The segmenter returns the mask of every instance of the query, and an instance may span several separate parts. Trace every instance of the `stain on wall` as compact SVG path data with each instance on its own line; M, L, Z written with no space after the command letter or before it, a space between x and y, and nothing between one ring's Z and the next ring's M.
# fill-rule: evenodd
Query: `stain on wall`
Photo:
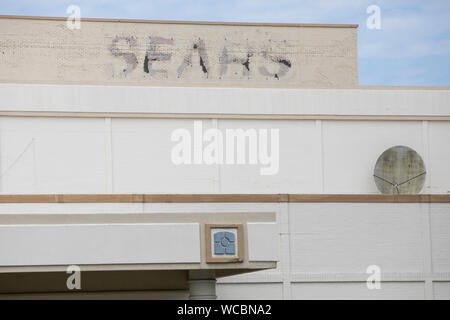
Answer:
M167 70L161 69L153 69L153 63L160 61L170 61L172 56L171 52L160 51L159 46L162 45L173 45L174 43L173 39L169 39L160 37L149 37L149 43L148 48L146 52L144 60L143 71L151 75L155 75L162 74L167 79Z
M64 83L156 85L246 86L301 87L357 87L357 33L354 27L343 27L259 26L152 23L82 21L80 30L69 30L65 25L65 21L0 18L0 82Z
M110 50L113 56L117 56L123 58L127 66L122 70L126 75L133 71L137 67L138 61L136 55L132 52L123 50L118 47L119 42L122 41L126 42L130 49L137 46L136 38L132 36L125 37L123 36L116 36L112 41L110 48Z
M269 54L266 50L258 51L258 48L252 48L247 51L243 57L228 54L228 48L224 44L219 60L219 69L215 75L220 79L226 78L229 65L234 64L242 66L242 77L250 77L251 57L255 54L259 55L264 58L264 63L256 68L262 76L279 80L287 74L292 66L290 60L283 56ZM143 72L155 77L161 74L167 79L168 74L168 69L153 69L153 63L156 62L168 61L170 63L169 67L173 67L172 57L179 49L176 47L177 43L173 39L169 39L156 36L149 36L150 41L143 62ZM210 67L205 41L199 38L193 41L191 48L187 50L181 62L177 68L177 77L182 78L184 73L187 68L200 68L206 78L208 78ZM127 74L136 68L138 62L134 53L122 51L116 48L118 40L125 40L131 46L137 47L136 40L133 36L123 37L116 36L112 41L111 48L111 53L115 56L123 57L128 66L124 71ZM278 69L274 72L270 72L265 64L276 64ZM160 45L167 45L172 46L172 49L165 49L162 51Z
M194 41L192 45L192 49L186 54L181 64L177 69L178 78L182 77L183 73L187 67L195 67L192 61L194 52L197 52L199 60L198 64L205 75L208 76L208 67L209 69L208 55L206 50L204 41L200 38Z
M222 51L222 54L219 60L220 62L220 78L221 78L227 75L228 67L231 64L243 65L242 72L242 76L247 77L249 76L250 68L250 58L252 57L253 53L249 52L247 52L245 57L231 56L229 55L228 50L226 46L225 45Z
M259 69L260 73L264 76L268 77L272 77L278 80L286 75L291 67L291 62L287 59L283 57L279 56L273 56L264 51L263 50L262 55L266 60L270 61L279 65L279 69L275 72L269 72L267 68L264 66L260 66Z

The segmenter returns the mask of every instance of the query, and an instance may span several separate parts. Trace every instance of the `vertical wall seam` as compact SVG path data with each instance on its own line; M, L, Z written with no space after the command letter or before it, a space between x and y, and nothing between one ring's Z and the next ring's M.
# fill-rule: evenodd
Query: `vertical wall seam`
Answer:
M112 160L113 162L112 147L112 118L105 118L105 125L104 129L105 139L105 165L106 171L105 176L106 174L105 188L108 193L114 193L113 182L113 165Z
M432 250L431 225L431 203L425 203L420 207L425 208L425 212L421 211L424 216L422 220L423 222L424 244L424 250L425 292L425 299L430 300L434 298L433 285L433 281ZM431 188L431 171L429 151L429 121L422 121L422 133L423 155L427 174L425 184L425 192L429 193Z
M422 121L422 140L423 154L425 165L426 172L425 191L426 193L430 193L431 185L431 168L430 164L429 147L429 122L427 121Z
M430 288L431 299L434 299L434 282L435 276L434 272L433 259L433 254L432 233L432 215L432 208L431 210L432 204L433 203L429 202L427 204L426 202L428 221L428 245L429 251L428 258L429 260L428 265L430 270L430 274L429 283Z
M430 300L434 299L433 286L433 277L432 255L431 232L431 214L430 203L420 203L422 218L423 245L424 268L425 292L425 299Z
M33 138L33 150L32 148L33 155L33 187L36 193L37 191L38 193L38 181L37 166L36 147L36 140L37 139Z
M323 139L323 135L322 120L316 120L316 133L317 145L319 149L318 152L319 173L319 193L323 194L325 190L324 163Z
M288 300L292 299L291 284L291 254L290 235L289 212L289 203L285 202L279 202L280 236L280 258L282 266L282 297L284 300Z
M214 179L214 190L216 193L220 193L221 191L221 164L216 164L217 168L215 173L216 175ZM214 129L218 129L218 125L219 119L215 118L210 120L212 120L212 126Z

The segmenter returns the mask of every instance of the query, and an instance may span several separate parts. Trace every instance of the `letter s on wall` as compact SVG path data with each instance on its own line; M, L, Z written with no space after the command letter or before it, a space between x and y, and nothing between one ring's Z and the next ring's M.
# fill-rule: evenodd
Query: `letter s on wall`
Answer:
M123 40L123 41L127 42L130 48L138 46L137 45L137 43L136 38L132 37L120 36L116 36L113 40L110 47L110 52L115 56L122 56L128 66L122 71L127 75L137 67L138 61L136 55L132 52L127 52L122 50L118 48L118 43Z
M271 61L279 64L279 68L278 72L274 73L269 72L265 66L260 66L259 68L259 72L264 76L273 77L277 79L279 79L287 74L291 67L291 62L288 60L284 58L279 57L275 57L267 54L267 52L262 52L262 56L267 59Z

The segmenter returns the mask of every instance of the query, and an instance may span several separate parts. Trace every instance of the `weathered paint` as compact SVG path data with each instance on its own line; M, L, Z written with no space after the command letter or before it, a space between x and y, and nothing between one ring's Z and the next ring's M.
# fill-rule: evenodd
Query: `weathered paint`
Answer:
M356 29L352 27L343 28L296 26L282 26L275 28L269 26L217 25L154 23L114 23L102 21L82 21L80 29L71 30L66 27L65 21L55 20L13 19L3 17L0 21L0 82L114 84L154 85L253 86L285 87L285 85L303 87L352 87L357 85L357 60Z

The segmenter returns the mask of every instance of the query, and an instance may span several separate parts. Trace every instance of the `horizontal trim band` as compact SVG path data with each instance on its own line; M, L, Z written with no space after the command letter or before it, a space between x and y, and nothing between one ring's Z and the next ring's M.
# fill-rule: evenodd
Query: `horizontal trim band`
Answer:
M217 223L226 224L231 221L234 223L276 223L276 212L261 212L255 211L253 212L220 212L220 214L212 214L209 212L174 213L120 213L108 214L102 213L76 214L68 213L60 214L22 213L18 214L12 213L0 214L0 225L59 224L133 224L175 223Z
M200 263L170 263L162 264L158 263L146 264L113 264L79 265L82 271L82 272L97 271L123 271L166 270L186 270L215 269L216 273L217 278L249 272L246 270L257 270L272 269L276 268L276 262L244 262L244 264L228 263L220 264L224 269L217 269L217 266L213 265L207 265L205 266ZM23 273L46 272L67 272L67 265L59 265L45 266L41 266L0 266L0 274L5 273Z
M294 272L291 273L291 283L324 283L347 282L367 282L367 273L351 272ZM416 271L418 272L382 272L381 277L381 282L423 282L429 279L435 282L444 281L450 281L450 272L435 272L427 274L424 272ZM246 276L245 280L233 278L229 278L221 279L218 284L238 284L246 283L250 284L255 283L278 283L282 282L282 272L262 276L258 274L250 274Z
M450 194L435 194L401 195L363 194L19 194L15 195L0 195L0 203L209 203L232 202L297 202L360 203L450 203Z
M240 26L287 27L312 27L335 28L358 28L359 24L312 24L304 23L306 24L294 23L272 23L250 22L222 22L200 21L190 21L168 20L156 20L134 19L119 19L97 18L80 18L80 21L93 22L105 22L128 23L139 23L162 24L183 24L206 25ZM68 17L57 17L35 16L6 15L5 15L0 15L0 19L14 19L37 20L67 21Z
M119 87L123 86L130 87L160 87L177 88L181 87L188 88L212 88L227 89L231 88L260 89L282 89L315 90L352 90L375 91L385 90L392 91L450 91L450 86L382 86L384 85L374 86L357 85L351 86L346 85L340 86L331 86L319 85L310 87L285 83L281 86L275 86L273 84L250 83L230 84L227 83L217 88L217 83L210 83L204 82L200 84L195 82L182 84L171 82L161 82L156 85L147 85L141 81L130 81L126 83L121 82L117 83L113 83L104 81L91 81L87 80L83 81L67 81L63 83L49 80L13 80L0 80L0 84L9 85L43 85L47 86L51 85L66 86L98 86Z
M299 114L234 114L200 113L134 113L112 112L63 112L41 111L0 111L0 117L52 117L87 118L126 118L169 119L201 119L258 120L324 120L347 121L450 121L450 116L424 116L402 115L323 115L317 114L313 115Z

